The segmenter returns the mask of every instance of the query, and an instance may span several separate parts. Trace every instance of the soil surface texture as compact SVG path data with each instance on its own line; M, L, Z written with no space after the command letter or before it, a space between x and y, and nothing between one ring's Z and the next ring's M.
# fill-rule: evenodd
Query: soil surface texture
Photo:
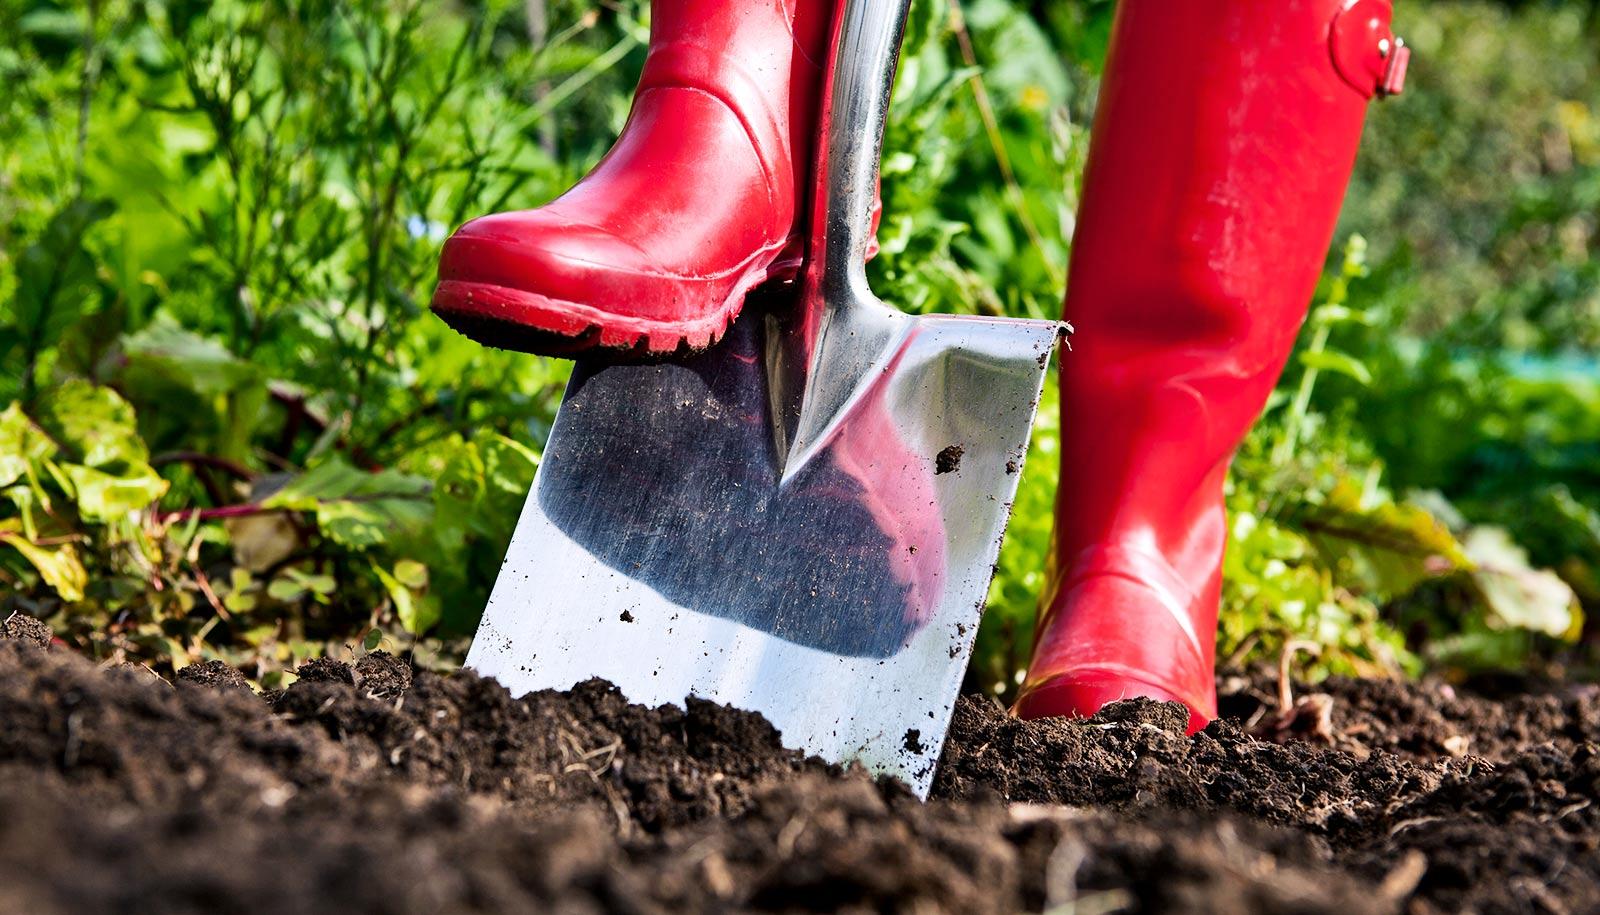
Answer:
M899 784L788 752L762 717L691 699L686 709L637 707L601 681L515 699L492 680L418 672L386 653L307 663L288 690L256 696L238 672L216 663L191 666L172 684L138 668L101 668L51 643L47 628L17 616L0 624L0 913L345 913L789 911L1130 912L1575 912L1600 910L1600 688L1572 684L1475 692L1440 684L1329 680L1283 709L1270 675L1223 677L1223 719L1187 738L1182 708L1143 700L1115 703L1093 719L1019 722L987 698L960 700L930 802L920 803Z

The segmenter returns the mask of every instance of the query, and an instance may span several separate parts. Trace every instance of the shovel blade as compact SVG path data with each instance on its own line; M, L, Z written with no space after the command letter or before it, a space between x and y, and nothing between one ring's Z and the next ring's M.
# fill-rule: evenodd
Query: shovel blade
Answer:
M542 462L468 657L468 665L518 694L605 677L635 703L680 704L690 694L763 714L781 731L785 745L838 762L858 760L874 770L900 777L925 797L969 656L1020 473L1057 326L1049 322L938 316L909 318L906 332L799 467L786 467L771 413L769 319L747 312L718 345L694 357L653 365L578 364L551 433Z

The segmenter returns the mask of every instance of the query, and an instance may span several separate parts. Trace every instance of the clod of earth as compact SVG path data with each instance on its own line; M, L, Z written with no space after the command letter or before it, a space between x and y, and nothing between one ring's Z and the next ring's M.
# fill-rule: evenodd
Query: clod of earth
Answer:
M248 681L241 672L218 660L211 660L194 663L181 669L176 674L177 682L202 686L235 689L252 692Z
M40 649L49 649L52 641L51 629L41 621L25 614L14 613L0 621L0 640L13 640L22 644L31 645Z
M299 680L313 682L338 682L354 686L353 672L347 663L330 657L323 657L310 660L300 665L295 671Z
M410 665L382 650L375 650L359 658L353 669L353 681L358 690L372 699L394 699L405 693L412 685L413 677Z
M1548 686L1490 699L1438 685L1341 680L1324 682L1331 744L1263 741L1249 732L1277 712L1270 675L1224 678L1224 719L1187 738L1182 708L1141 700L1114 704L1092 719L1019 722L987 698L959 700L931 802L920 804L899 785L788 752L763 718L690 698L686 709L634 707L603 682L518 698L471 674L412 673L402 660L376 651L357 662L309 661L288 690L258 698L209 664L177 690L139 670L102 669L68 651L42 651L9 620L0 641L0 911L59 913L148 910L158 900L163 912L517 912L535 910L738 911L782 909L1001 912L1054 910L1330 912L1581 911L1600 907L1600 696L1593 687ZM1458 756L1463 741L1485 759Z
M953 444L944 448L935 457L935 474L937 475L954 472L958 470L965 452L964 446L957 444Z

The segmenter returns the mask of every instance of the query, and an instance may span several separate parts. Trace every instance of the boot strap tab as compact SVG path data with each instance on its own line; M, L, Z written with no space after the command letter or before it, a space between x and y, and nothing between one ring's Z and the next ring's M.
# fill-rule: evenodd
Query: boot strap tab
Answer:
M1391 28L1392 6L1390 0L1348 0L1331 22L1329 34L1330 51L1335 69L1345 82L1365 97L1398 95L1403 89L1410 52L1403 40L1395 36Z

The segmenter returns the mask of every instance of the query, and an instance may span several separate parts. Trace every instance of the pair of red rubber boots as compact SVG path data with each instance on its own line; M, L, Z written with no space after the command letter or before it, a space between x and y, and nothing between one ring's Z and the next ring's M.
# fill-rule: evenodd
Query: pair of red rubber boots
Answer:
M1111 700L1139 696L1181 701L1196 729L1215 715L1214 640L1225 532L1222 489L1228 461L1280 374L1313 293L1352 166L1368 99L1400 91L1408 52L1390 31L1390 0L1121 0L1094 127L1064 309L1078 331L1061 367L1062 467L1050 594L1045 596L1032 665L1015 710L1025 717L1092 713ZM804 253L806 194L833 0L654 0L650 48L629 121L610 153L572 190L540 209L491 215L465 224L445 245L433 310L452 326L488 345L554 355L666 353L715 343L758 283L795 276Z

